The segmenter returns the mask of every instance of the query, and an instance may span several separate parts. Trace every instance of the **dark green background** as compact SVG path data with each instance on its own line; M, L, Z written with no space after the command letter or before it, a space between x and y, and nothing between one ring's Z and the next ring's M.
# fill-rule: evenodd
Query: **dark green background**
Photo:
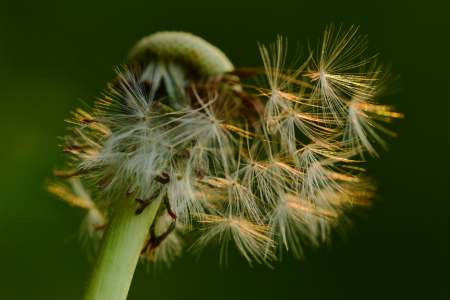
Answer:
M332 249L306 250L306 261L296 261L289 254L274 270L258 265L252 268L232 249L229 268L218 268L218 251L205 251L197 263L197 257L188 253L169 270L155 276L139 265L128 299L433 299L450 299L449 188L449 66L448 62L449 10L444 1L264 1L223 1L89 1L34 1L2 1L0 7L0 142L0 299L80 299L90 264L77 245L77 231L83 213L56 200L41 188L46 177L52 177L52 168L64 160L56 136L65 134L63 119L69 117L69 111L81 105L79 98L90 105L114 76L112 68L122 63L130 47L141 37L160 30L182 30L196 34L222 49L237 66L261 66L261 61L256 42L272 42L278 33L305 44L308 38L314 43L322 35L326 23L361 24L360 33L369 35L370 43L368 55L379 53L381 61L393 63L393 71L402 74L403 91L385 98L385 103L396 105L407 117L388 127L399 134L399 138L387 138L391 149L378 160L370 160L367 164L368 173L379 182L379 193L383 197L368 214L369 219L356 219L357 229L346 243L334 235Z

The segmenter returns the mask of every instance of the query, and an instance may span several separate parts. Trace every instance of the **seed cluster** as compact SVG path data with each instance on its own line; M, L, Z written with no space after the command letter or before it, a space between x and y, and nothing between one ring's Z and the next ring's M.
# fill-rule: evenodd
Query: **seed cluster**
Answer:
M238 69L213 76L198 76L205 73L191 72L196 64L182 65L187 58L170 61L157 56L146 56L146 64L141 63L143 50L137 60L117 71L118 76L92 110L77 110L69 121L73 135L64 137L65 146L64 153L71 158L68 170L55 172L56 177L78 183L75 190L57 181L49 181L47 189L73 205L96 211L95 218L88 217L88 227L107 222L112 205L118 201L130 201L137 203L136 218L156 199L163 199L142 254L151 260L170 262L183 248L182 236L193 234L195 250L212 243L219 243L225 248L231 239L248 262L266 263L280 256L283 250L290 250L298 258L302 258L302 244L318 245L326 240L332 228L340 230L348 220L343 213L361 206L370 206L375 187L362 175L365 171L361 166L365 151L375 157L374 140L385 146L375 129L393 134L376 122L404 116L377 102L392 82L388 67L378 64L374 58L358 60L367 45L366 39L356 36L357 27L352 27L347 31L337 30L331 25L326 28L324 38L316 51L310 50L310 55L302 65L296 57L290 66L285 65L287 41L280 37L268 47L260 46L264 68ZM253 77L256 83L243 83L243 77ZM88 234L100 236L95 228Z

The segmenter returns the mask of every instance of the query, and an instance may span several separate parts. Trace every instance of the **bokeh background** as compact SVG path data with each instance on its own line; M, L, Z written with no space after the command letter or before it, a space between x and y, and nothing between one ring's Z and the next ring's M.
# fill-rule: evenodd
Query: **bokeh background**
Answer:
M123 63L129 48L141 37L162 30L180 30L194 33L222 49L236 66L262 66L256 41L268 44L281 34L306 46L308 38L314 45L328 23L360 24L360 34L368 34L370 41L368 55L380 54L380 61L393 63L393 71L402 75L403 91L385 98L385 103L396 105L407 117L388 126L399 134L399 138L388 138L390 152L381 152L381 159L371 159L365 166L379 184L379 194L383 196L365 218L355 218L356 228L346 243L334 235L332 248L306 249L306 261L296 261L288 253L274 270L258 265L252 267L231 247L229 267L219 268L219 251L204 251L201 257L186 253L172 268L156 275L141 265L137 268L128 299L427 299L450 299L449 186L449 119L448 6L445 1L235 1L52 1L0 1L0 208L0 299L80 299L90 265L77 240L78 228L84 211L71 208L43 191L44 179L52 177L52 168L64 161L57 137L66 133L64 119L70 117L69 112L84 103L91 105L114 77L113 67Z

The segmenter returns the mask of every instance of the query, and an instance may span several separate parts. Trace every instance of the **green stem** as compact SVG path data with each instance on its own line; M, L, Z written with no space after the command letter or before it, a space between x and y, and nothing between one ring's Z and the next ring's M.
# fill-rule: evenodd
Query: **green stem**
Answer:
M126 299L135 269L139 259L140 253L163 197L163 192L162 196L149 205L140 215L136 215L136 211L139 207L138 203L128 199L121 199L117 202L102 239L90 272L84 291L83 300L122 300Z

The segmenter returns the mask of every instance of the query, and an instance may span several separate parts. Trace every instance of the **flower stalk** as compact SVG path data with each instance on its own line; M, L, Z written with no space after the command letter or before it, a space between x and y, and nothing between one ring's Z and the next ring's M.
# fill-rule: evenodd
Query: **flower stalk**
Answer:
M91 270L85 288L82 300L121 300L126 299L136 266L143 246L148 235L149 229L154 220L164 194L161 194L161 196L150 204L140 215L136 215L136 211L139 207L138 203L126 198L117 202L102 239L95 259L92 265Z

